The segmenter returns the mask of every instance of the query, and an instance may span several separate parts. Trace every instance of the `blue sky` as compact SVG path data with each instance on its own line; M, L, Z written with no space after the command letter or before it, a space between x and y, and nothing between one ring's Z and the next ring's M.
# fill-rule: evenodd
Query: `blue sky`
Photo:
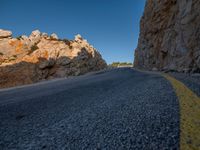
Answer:
M5 29L11 30L13 32L13 36L18 36L24 34L29 35L32 30L38 29L42 32L45 32L49 34L55 33L61 38L73 39L76 34L80 34L92 44L102 55L105 60L109 63L116 61L120 61L133 62L133 56L134 50L137 46L139 31L139 22L144 10L145 0L1 0L0 11L0 28Z

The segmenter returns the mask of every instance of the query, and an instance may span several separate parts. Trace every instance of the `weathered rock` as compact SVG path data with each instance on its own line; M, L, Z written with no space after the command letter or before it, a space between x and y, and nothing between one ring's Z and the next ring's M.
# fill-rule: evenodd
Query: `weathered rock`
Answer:
M33 31L29 37L25 36L24 35L17 39L13 38L4 38L0 40L0 87L7 87L26 84L37 82L41 80L61 77L65 77L79 75L92 71L95 71L103 69L107 66L105 62L102 58L100 54L85 40L80 36L76 36L76 40L64 40L58 39L56 34L49 36L36 30L37 31Z
M29 39L26 35L22 35L21 38L23 40L29 40Z
M39 30L36 30L32 31L32 32L30 36L30 39L32 37L36 37L41 36L41 32Z
M65 57L61 57L57 60L57 64L63 66L69 65L71 62L71 60L69 58Z
M34 44L39 42L41 38L41 34L42 35L40 31L38 30L34 30L33 32L32 30L31 36L30 34L29 38L31 42L31 45L35 45Z
M11 31L5 30L0 29L0 38L7 38L12 36L12 32Z
M50 38L54 40L58 40L59 39L57 35L54 33L52 34L51 34Z
M43 38L44 37L48 37L48 34L46 33L42 33Z
M151 70L154 68L158 68L160 70L170 70L184 72L188 72L196 70L199 70L200 66L200 16L200 0L147 0L144 13L140 23L140 35L138 45L135 53L134 66L138 68L146 69Z
M45 60L40 62L39 65L40 70L41 69L50 68L54 66L55 62L55 60L53 59L48 59L50 60Z
M83 41L83 39L80 34L77 34L75 37L75 41L79 42Z

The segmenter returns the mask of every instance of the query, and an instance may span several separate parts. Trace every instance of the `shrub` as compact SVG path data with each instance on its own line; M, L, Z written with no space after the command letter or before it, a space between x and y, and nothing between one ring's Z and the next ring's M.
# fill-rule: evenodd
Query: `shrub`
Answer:
M124 62L114 62L110 65L113 67L123 66L127 66L134 65L132 63Z
M4 55L1 51L0 54L0 56L3 56Z
M34 51L40 48L36 45L32 45L34 46L31 46L31 51Z
M64 39L62 40L66 45L70 45L70 41L68 39Z
M21 39L21 36L19 36L17 37L15 38L19 40Z
M30 51L29 49L28 55L29 55L35 51L36 50L40 48L35 44L33 46L32 44Z
M14 55L10 57L9 56L9 61L13 61L16 60L16 56L15 58Z

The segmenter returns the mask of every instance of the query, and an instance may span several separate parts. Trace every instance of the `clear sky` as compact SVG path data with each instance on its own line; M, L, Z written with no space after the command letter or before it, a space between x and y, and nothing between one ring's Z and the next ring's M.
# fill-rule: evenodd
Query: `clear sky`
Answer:
M134 50L137 46L139 31L139 25L140 19L143 13L145 2L147 0L0 0L0 29L7 29L12 31L14 36L18 36L23 34L28 35L34 30L38 28L41 32L45 32L49 34L53 33L53 32L57 34L59 38L73 39L76 34L80 34L101 53L104 59L109 63L116 61L120 61L133 62L133 56Z

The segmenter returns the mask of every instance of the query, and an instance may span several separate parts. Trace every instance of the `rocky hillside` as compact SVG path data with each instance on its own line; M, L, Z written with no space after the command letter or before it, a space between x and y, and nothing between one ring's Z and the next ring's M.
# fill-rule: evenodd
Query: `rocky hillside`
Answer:
M140 28L140 35L137 48L135 52L135 57L134 66L138 68L146 69L151 70L162 70L184 72L200 72L200 0L147 0L144 13L141 19Z
M33 83L42 80L57 78L62 77L75 76L83 74L91 71L95 71L103 69L107 66L105 62L102 58L98 51L79 35L75 36L75 40L59 39L56 34L48 35L37 30L32 32L30 36L28 37L24 35L16 38L12 38L12 31L0 30L0 88Z

